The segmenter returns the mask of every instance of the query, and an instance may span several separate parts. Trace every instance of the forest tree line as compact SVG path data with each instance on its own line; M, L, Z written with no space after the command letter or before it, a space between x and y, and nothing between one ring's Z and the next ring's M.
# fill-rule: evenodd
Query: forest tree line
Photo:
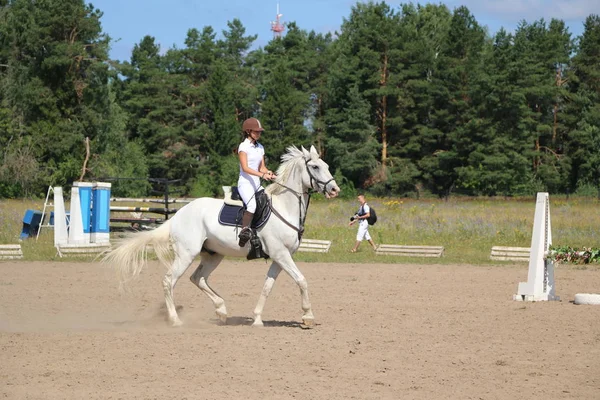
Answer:
M78 179L93 180L109 177L141 178L113 184L116 195L148 195L149 186L144 178L176 179L181 193L191 196L220 196L220 186L236 184L238 172L237 146L241 140L241 122L248 117L258 117L266 130L262 138L269 168L275 168L288 145L316 146L346 193L359 189L381 196L448 195L503 196L529 195L536 192L596 194L600 185L600 16L587 16L581 37L573 37L563 20L521 22L513 34L502 29L491 35L463 5L452 10L441 4L404 4L396 8L382 2L355 3L335 35L304 30L293 22L287 24L285 35L258 49L253 45L258 36L248 35L242 21L234 18L220 34L210 26L188 29L183 48L162 49L152 35L140 38L127 61L110 60L109 50L113 40L102 29L102 11L81 0L0 0L0 198L43 195L49 185L69 185Z

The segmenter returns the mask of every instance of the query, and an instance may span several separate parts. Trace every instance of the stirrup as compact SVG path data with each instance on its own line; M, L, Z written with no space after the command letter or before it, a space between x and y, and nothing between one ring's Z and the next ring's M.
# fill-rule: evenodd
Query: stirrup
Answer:
M238 237L239 237L239 243L238 243L240 247L244 247L249 240L250 240L252 236L252 232L251 228L247 227L244 227L241 231Z

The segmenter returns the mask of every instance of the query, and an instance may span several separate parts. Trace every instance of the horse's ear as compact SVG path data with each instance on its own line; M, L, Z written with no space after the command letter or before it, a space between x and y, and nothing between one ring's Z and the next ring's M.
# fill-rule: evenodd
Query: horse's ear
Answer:
M320 154L319 154L313 144L312 146L311 144L310 153L317 156L318 157L320 157Z
M306 160L310 160L311 158L310 152L303 146L301 146L301 148L303 155Z

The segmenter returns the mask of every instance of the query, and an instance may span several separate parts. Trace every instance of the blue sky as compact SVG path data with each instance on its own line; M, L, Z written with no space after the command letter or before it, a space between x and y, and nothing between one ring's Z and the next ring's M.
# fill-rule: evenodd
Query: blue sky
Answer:
M191 28L201 29L205 26L213 26L219 38L228 21L239 18L249 34L259 35L253 47L262 47L271 40L270 21L274 20L277 6L277 0L87 0L104 13L102 21L103 30L117 41L112 44L111 59L129 60L133 46L146 35L154 36L163 51L175 46L182 49L187 32ZM585 18L591 14L600 14L600 0L445 0L434 3L445 3L451 10L462 5L467 6L479 23L488 27L490 33L495 33L501 26L512 32L521 19L530 22L543 18L548 22L552 18L560 18L566 22L571 32L576 36L582 34ZM338 30L344 18L349 16L351 8L356 2L348 0L280 0L279 4L283 22L295 21L300 28L308 31L331 32ZM392 7L397 9L401 3L406 3L410 1L385 1Z

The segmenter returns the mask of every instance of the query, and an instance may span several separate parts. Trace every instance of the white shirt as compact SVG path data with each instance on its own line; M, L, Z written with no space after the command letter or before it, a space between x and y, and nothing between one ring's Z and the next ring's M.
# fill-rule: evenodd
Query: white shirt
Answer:
M247 163L248 167L259 172L259 168L264 155L264 147L259 143L253 144L249 138L247 138L238 146L238 153L242 152L246 153L247 157ZM240 176L238 182L238 186L244 183L244 181L253 183L253 185L256 189L260 184L260 179L258 176L250 175L243 171L240 164Z
M363 215L365 215L368 213L370 213L370 208L366 202L364 205L359 208L359 214L362 208ZM362 223L368 224L368 223L367 219L359 219L359 224L364 224Z

